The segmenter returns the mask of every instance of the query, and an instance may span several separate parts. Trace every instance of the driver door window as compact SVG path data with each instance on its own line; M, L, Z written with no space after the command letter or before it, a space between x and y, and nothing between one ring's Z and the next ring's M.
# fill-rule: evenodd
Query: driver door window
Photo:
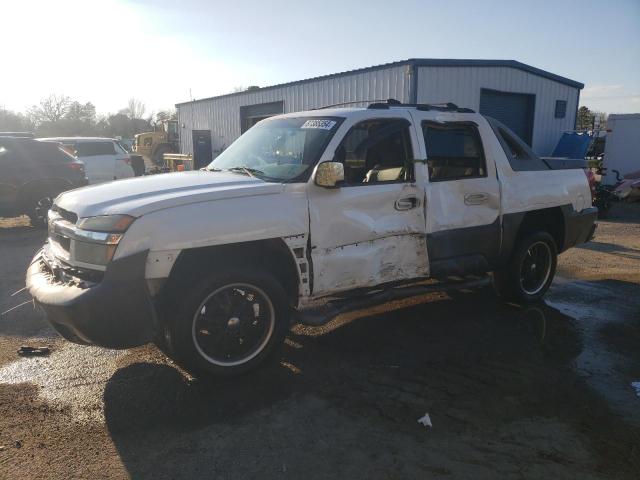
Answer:
M409 128L409 121L402 119L372 119L358 123L349 131L336 151L336 160L344 164L346 186L401 182L412 182L414 177L413 158Z

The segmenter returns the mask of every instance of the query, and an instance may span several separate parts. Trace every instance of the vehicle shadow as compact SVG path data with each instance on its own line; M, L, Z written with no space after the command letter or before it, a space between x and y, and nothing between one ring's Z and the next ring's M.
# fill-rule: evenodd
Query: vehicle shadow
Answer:
M200 476L251 477L356 477L393 468L399 478L430 473L419 450L428 446L444 455L447 443L459 447L465 436L482 445L517 462L518 451L548 446L547 437L511 439L522 446L505 445L494 437L502 427L534 417L562 418L578 427L587 419L597 425L608 409L576 376L570 364L583 348L576 321L543 303L528 307L499 303L488 289L478 291L453 293L413 307L345 322L335 320L324 328L294 327L277 361L254 373L236 379L193 381L170 365L137 363L118 370L106 384L104 401L106 424L122 461L133 478L188 478ZM439 433L431 439L415 420L429 411ZM566 472L575 471L574 453L567 454ZM403 459L394 464L390 457Z
M612 203L611 209L604 218L599 218L597 222L603 222L615 224L634 224L640 222L640 203L638 202L633 203L619 202Z
M601 242L597 240L593 240L589 242L575 246L576 248L612 254L632 259L640 260L640 250L634 248L626 247L616 244Z

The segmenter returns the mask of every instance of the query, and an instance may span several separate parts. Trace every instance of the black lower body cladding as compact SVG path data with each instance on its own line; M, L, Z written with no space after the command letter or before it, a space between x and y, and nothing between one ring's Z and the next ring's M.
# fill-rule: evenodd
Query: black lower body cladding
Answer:
M597 208L589 207L577 212L571 204L558 207L553 207L537 210L509 213L502 215L502 225L499 217L492 224L441 231L427 235L427 243L432 276L464 275L480 273L504 267L510 259L519 239L522 235L521 228L527 215L536 215L535 224L528 227L532 231L547 231L555 236L558 252L562 252L576 245L589 241L593 236L596 226Z
M157 322L154 307L146 286L145 277L146 251L113 261L108 267L101 281L86 288L61 283L50 270L41 250L35 256L27 272L26 283L28 290L38 305L42 307L50 323L63 337L75 343L93 345L109 348L128 348L144 344L153 340Z
M587 242L593 238L596 227L596 222L598 214L598 209L594 207L587 208L579 212L577 212L570 207L563 207L563 211L565 218L565 241L562 250L565 250L576 245Z

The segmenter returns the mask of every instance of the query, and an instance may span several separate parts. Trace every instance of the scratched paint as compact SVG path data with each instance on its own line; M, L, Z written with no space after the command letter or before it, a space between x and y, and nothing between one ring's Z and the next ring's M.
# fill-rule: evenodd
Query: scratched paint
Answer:
M334 248L324 249L320 254L323 258L320 270L316 272L314 291L314 296L322 296L355 288L369 287L398 280L427 276L426 266L427 262L426 243L423 235L396 235L366 242Z

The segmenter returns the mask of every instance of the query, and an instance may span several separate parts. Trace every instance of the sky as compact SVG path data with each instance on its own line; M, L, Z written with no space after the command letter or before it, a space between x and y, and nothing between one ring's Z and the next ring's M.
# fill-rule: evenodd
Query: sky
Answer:
M581 1L415 0L320 0L316 1L260 0L217 1L213 0L0 0L0 44L3 52L0 79L0 108L23 111L51 93L65 95L82 102L92 101L100 114L113 113L123 108L131 96L143 100L149 112L173 108L175 103L229 93L238 87L265 86L410 58L513 59L582 82L581 103L594 110L610 113L640 112L640 0Z

